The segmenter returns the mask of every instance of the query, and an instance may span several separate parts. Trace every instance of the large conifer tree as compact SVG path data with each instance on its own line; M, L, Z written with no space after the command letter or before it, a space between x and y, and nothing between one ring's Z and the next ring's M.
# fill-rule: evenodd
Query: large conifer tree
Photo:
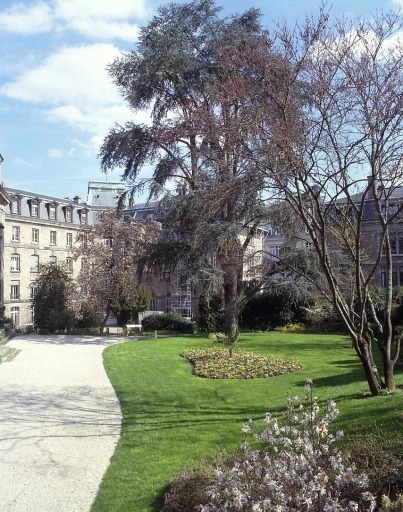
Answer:
M159 12L141 32L138 45L134 51L116 60L110 67L110 74L134 112L150 112L150 124L141 124L131 120L124 126L117 126L110 131L101 149L102 165L105 172L118 166L124 167L124 177L132 186L132 193L147 187L151 197L164 197L163 207L166 212L165 239L156 253L158 262L168 264L180 260L186 263L189 275L200 276L200 270L209 283L218 272L209 265L207 254L216 253L219 264L219 276L225 297L225 329L229 335L237 332L239 299L242 295L243 270L248 247L265 213L260 196L262 179L251 159L250 133L254 128L253 110L251 106L251 75L244 73L245 61L254 50L267 51L260 23L260 13L254 9L230 18L220 18L218 9L211 0L198 0L187 4L170 4L160 8ZM174 181L180 193L172 194L166 193ZM152 176L148 179L140 172L152 166Z

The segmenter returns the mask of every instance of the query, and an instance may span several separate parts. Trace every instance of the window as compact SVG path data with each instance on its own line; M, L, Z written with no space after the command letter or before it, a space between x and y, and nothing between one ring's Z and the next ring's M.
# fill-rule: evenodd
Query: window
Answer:
M10 292L10 299L13 300L19 300L20 296L20 282L18 281L11 281Z
M81 260L81 270L83 271L87 269L87 258L83 257Z
M31 283L30 286L30 300L33 300L36 295L38 291L38 287L37 283Z
M392 269L392 285L395 286L399 285L403 285L403 266L397 267L399 266L393 266ZM386 286L387 276L386 268L385 267L381 267L381 286L384 287Z
M39 229L35 228L32 228L32 243L39 243Z
M51 220L55 220L56 218L56 206L54 205L49 205L49 219Z
M390 240L391 254L394 255L398 254L398 252L397 239L395 235L391 235Z
M12 254L11 257L11 269L10 267L11 272L20 272L20 255L18 254Z
M277 245L273 246L269 246L268 249L268 254L273 257L275 258L279 258L280 256L281 246Z
M87 211L85 210L81 210L80 213L80 223L83 225L87 224Z
M17 226L12 226L12 231L11 240L14 242L19 242L20 240L20 228Z
M403 233L389 233L391 255L399 255L403 254ZM385 247L384 245L382 252L384 256L386 254Z
M11 199L11 213L14 214L19 214L20 212L20 199L16 197Z
M104 247L111 248L113 247L114 243L114 242L112 238L107 238L102 240Z
M72 222L72 209L70 207L66 207L65 214L65 218L66 222Z
M56 238L57 232L55 231L50 231L50 245L56 245Z
M83 247L87 247L88 245L89 236L88 232L83 232L81 235L81 243Z
M34 217L38 217L39 210L39 206L38 203L33 203L35 202L31 203L31 216Z
M67 233L66 236L66 246L68 247L72 247L73 244L72 241L73 240L72 233Z
M66 257L66 272L72 272L73 270L73 259L70 257Z
M19 307L11 307L10 310L10 315L13 327L19 327Z
M33 272L38 272L39 270L39 256L37 255L31 255L31 262L30 271Z

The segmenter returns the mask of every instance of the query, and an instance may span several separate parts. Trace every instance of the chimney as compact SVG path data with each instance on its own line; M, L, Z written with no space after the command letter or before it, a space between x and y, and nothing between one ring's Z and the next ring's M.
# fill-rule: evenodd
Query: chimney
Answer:
M74 196L73 199L74 203L78 204L78 202L79 204L81 200L80 196L76 195L78 196Z

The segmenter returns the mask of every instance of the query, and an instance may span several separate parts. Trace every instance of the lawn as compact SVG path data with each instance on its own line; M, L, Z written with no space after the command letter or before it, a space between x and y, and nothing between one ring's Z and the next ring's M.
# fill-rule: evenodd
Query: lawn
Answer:
M197 467L203 459L232 453L241 442L241 429L243 422L249 418L260 420L267 411L281 414L285 409L286 395L302 395L305 378L313 379L317 395L322 400L335 399L341 412L336 425L345 431L346 437L361 430L368 432L372 425L400 436L402 431L403 393L385 397L366 398L367 386L358 359L353 352L350 340L346 336L266 333L241 335L239 344L243 349L278 358L293 359L302 365L302 369L295 373L270 378L247 380L230 380L204 379L193 376L190 363L179 354L188 348L212 346L210 340L196 336L131 341L107 348L104 352L104 364L121 403L123 418L122 435L91 512L145 512L160 511L163 492L173 477L184 471ZM397 385L403 385L403 373L397 372Z

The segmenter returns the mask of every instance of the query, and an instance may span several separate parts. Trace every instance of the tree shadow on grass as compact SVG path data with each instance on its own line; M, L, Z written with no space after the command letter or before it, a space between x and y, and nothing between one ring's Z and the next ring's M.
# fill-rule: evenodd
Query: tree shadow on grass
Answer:
M349 399L364 398L364 393L368 388L368 387L364 372L359 361L352 359L330 361L328 365L347 370L341 374L339 370L338 371L325 376L314 378L313 379L314 388L319 390L325 388L333 391L331 398L337 400L338 398ZM347 394L345 392L344 386L347 386L358 383L362 383L362 391L357 391L357 393ZM297 385L304 386L305 382L301 381L297 382Z
M10 341L20 341L27 342L30 344L46 344L54 346L65 345L72 345L83 346L94 345L107 347L116 343L120 343L127 340L122 337L110 336L112 337L102 336L96 336L86 335L80 336L61 334L38 335L34 334L30 335L19 335L19 334L10 339Z

